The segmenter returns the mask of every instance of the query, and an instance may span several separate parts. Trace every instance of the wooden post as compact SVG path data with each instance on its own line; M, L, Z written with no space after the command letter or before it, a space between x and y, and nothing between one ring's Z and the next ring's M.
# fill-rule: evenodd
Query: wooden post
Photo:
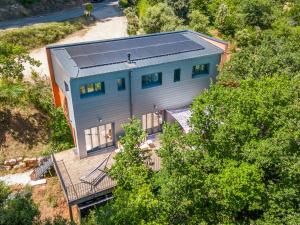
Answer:
M73 214L72 209L72 205L71 207L68 203L69 213L71 223L72 222L74 222Z

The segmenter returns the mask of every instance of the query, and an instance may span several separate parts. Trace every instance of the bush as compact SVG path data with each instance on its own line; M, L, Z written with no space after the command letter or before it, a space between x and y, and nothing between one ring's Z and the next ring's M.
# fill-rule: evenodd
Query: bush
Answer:
M215 25L219 30L222 34L229 35L233 36L234 35L237 28L236 19L237 15L233 14L230 10L228 6L224 3L222 4L220 4L220 5L217 12L215 21Z
M260 29L255 30L246 28L246 29L241 30L236 32L235 37L237 44L238 47L246 47L250 45L258 45L258 44L260 40L261 33Z
M119 2L118 2L120 7L125 8L129 6L128 0L119 0Z
M55 108L52 102L52 95L49 80L44 80L40 78L34 79L34 84L29 86L28 91L28 101L34 104L35 107L46 114L50 117L49 121L50 137L51 150L48 154L52 151L57 152L63 150L68 149L74 146L72 135L70 129L63 112L61 108Z
M10 30L0 31L0 40L6 43L10 43L10 44L23 46L28 49L31 49L53 43L63 38L72 33L81 29L86 25L90 24L95 20L85 17L81 17L76 19L68 21L62 22L57 22L38 25L26 26L21 28Z
M208 27L209 21L207 16L203 15L200 11L196 10L194 10L189 14L190 24L191 29L195 30L195 31L203 33L207 33L208 29Z
M137 4L137 13L140 18L144 16L146 12L148 7L150 7L149 1L147 0L139 0Z
M127 26L127 32L129 35L133 35L137 34L137 32L139 28L139 21L134 8L133 7L129 7L125 9L124 12L127 18L128 23Z
M3 225L9 224L10 225L27 225L36 224L38 223L39 215L40 214L37 206L33 201L31 197L31 191L27 189L24 190L26 191L19 192L13 195L8 196L7 193L5 195L1 194L1 198L4 197L3 201L3 204L0 204L0 224ZM3 188L7 190L11 190L6 186L2 184L4 183L0 183L0 190Z
M244 20L245 24L252 26L258 26L263 29L271 28L270 27L274 19L273 11L272 10L273 4L268 0L253 0L251 1L245 1L242 7L242 12L244 16Z
M145 33L155 33L165 31L173 31L179 28L183 23L183 21L176 16L172 8L166 4L164 3L160 3L158 4L148 8L143 18L141 18L141 24L140 22L141 27Z

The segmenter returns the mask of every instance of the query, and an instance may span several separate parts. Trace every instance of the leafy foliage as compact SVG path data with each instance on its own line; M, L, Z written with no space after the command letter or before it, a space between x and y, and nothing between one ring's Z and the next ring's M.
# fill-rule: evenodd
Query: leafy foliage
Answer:
M261 39L251 39L255 43L260 42L259 44L251 45L246 48L244 48L239 52L233 55L229 63L225 67L220 76L219 79L241 79L250 76L257 78L264 76L271 76L275 74L285 74L291 76L299 75L300 69L300 43L297 38L299 34L298 29L293 30L289 30L289 36L273 33L275 32L264 33Z
M207 16L203 15L200 11L196 10L194 11L192 11L189 15L190 23L190 27L195 31L203 33L207 33L208 29L208 27L209 21Z
M22 80L23 76L24 67L23 63L29 63L33 65L39 65L39 62L31 58L28 54L28 53L24 47L15 45L0 41L0 79L6 80Z
M151 171L144 162L147 158L142 150L138 148L139 144L143 139L141 128L137 121L125 126L126 136L121 140L125 150L116 156L116 161L110 174L117 180L118 185L115 191L115 200L90 216L86 224L236 224L293 224L299 222L300 192L300 172L299 168L300 156L299 150L300 144L300 106L298 101L300 92L300 76L291 77L282 75L256 79L252 77L235 81L233 86L230 80L216 84L196 98L192 106L192 116L191 121L192 131L188 134L183 133L177 124L173 125L165 124L162 138L162 145L158 152L161 159L161 170L157 172Z
M127 26L127 33L130 35L136 35L139 28L139 20L137 16L134 8L133 7L129 7L125 9L124 12L127 18L128 23Z
M23 55L19 52L23 49L32 49L49 44L53 43L65 37L70 34L75 32L92 23L93 23L94 19L90 17L80 17L69 21L48 23L44 24L28 26L22 27L22 28L0 31L0 39L3 43L10 44L12 49L16 55ZM0 52L3 51L0 44ZM19 46L23 46L22 48Z
M124 149L115 158L116 162L108 173L117 181L118 185L114 193L114 202L109 204L95 213L91 214L87 221L83 224L146 224L154 221L158 215L158 202L154 197L154 186L152 182L153 177L153 173L150 168L151 162L150 156L148 151L139 148L140 144L145 140L145 134L141 127L140 121L133 119L130 124L124 124L125 135L121 140L121 144Z
M0 224L3 225L9 224L14 225L23 225L37 224L39 217L39 211L37 205L33 201L31 197L31 193L27 188L25 191L16 193L14 195L10 195L10 190L7 186L0 182L1 191L0 208Z
M158 4L150 7L149 7L146 12L144 17L142 17L140 23L141 27L145 33L152 33L166 31L170 31L178 29L183 24L181 20L177 17L171 7L170 8L167 4L161 3Z

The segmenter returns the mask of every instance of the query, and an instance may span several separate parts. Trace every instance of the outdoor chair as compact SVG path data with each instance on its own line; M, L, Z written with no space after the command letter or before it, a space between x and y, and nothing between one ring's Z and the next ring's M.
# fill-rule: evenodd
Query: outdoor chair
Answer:
M110 153L100 164L99 166L98 166L92 171L88 174L80 178L80 179L83 183L87 183L87 184L91 185L91 188L94 187L104 179L107 175L106 171L107 165L108 162L111 155Z

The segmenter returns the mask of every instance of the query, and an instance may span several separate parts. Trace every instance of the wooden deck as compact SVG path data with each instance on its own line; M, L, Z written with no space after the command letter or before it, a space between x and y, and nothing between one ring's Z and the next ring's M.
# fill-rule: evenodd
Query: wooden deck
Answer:
M98 185L93 186L89 184L81 182L80 178L88 174L96 168L104 160L110 155L110 157L107 164L107 168L110 168L115 161L114 158L116 154L118 154L115 147L111 147L104 150L95 153L83 159L79 159L79 157L74 153L75 149L68 150L52 155L55 169L60 180L61 184L69 205L77 204L91 199L100 196L111 193L112 189L116 186L116 182L107 176L97 184ZM159 146L160 144L157 136L152 137L150 136L155 146L152 150L152 156L151 154L152 163L151 167L155 170L160 170L160 160L155 151Z

